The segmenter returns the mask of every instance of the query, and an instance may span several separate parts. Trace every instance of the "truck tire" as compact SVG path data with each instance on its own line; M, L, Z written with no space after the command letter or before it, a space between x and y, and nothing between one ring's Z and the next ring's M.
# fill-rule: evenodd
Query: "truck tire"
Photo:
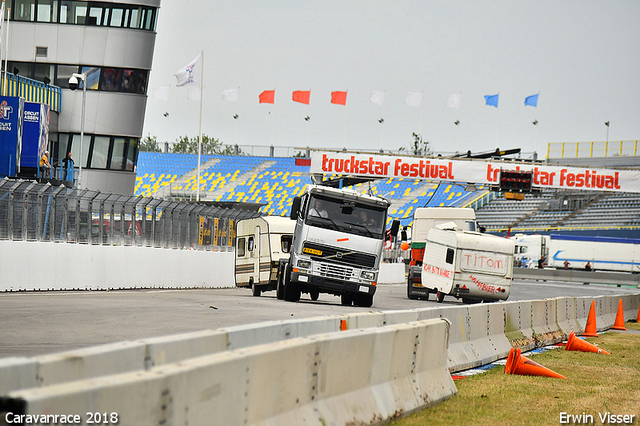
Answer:
M342 294L341 297L341 304L344 306L351 306L353 303L353 296L349 294Z
M285 282L284 289L284 297L285 301L294 302L298 302L300 299L301 291L297 283L291 281L291 269L288 264L285 271L284 284Z
M318 300L319 296L319 291L315 290L314 291L310 291L310 296L311 300L316 301Z
M373 304L373 295L367 294L356 294L354 300L354 304L358 306L368 308L372 306Z

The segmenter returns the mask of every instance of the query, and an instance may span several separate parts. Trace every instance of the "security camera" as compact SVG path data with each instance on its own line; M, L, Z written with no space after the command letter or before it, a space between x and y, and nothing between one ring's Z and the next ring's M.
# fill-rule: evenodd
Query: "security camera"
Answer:
M68 83L71 90L75 90L78 88L79 84L78 78L74 75L72 75L69 79Z

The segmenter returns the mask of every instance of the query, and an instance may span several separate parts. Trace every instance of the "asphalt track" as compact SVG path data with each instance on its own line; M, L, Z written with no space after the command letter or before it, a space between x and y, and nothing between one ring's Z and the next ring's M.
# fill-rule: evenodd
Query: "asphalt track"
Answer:
M126 340L131 340L266 321L333 315L355 312L398 310L441 306L432 299L428 301L409 300L406 296L406 285L381 285L377 291L372 308L345 307L341 305L338 297L322 294L317 302L311 301L306 294L297 304L277 300L273 291L254 298L249 289L152 290L0 293L0 357L38 355ZM640 289L628 286L571 284L567 283L514 280L509 301L530 300L568 296L590 296L640 293ZM447 297L442 305L462 303L454 298Z

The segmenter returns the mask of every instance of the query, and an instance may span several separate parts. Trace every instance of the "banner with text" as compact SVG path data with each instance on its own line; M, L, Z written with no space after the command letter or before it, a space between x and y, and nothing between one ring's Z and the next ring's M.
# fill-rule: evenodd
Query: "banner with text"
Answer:
M537 189L547 188L634 192L640 193L640 171L554 166L522 163L518 164L477 160L458 160L412 157L378 154L365 154L317 151L312 151L311 156L311 173L363 176L379 178L398 178L421 179L437 181L448 181L492 185L498 185L500 169L511 170L533 171L533 187Z

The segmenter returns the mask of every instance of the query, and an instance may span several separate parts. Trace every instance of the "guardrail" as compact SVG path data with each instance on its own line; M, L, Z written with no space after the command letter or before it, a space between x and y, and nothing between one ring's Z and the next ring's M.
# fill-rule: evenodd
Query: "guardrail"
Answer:
M487 363L505 357L511 347L532 348L559 342L571 332L582 333L591 302L595 302L598 330L606 330L614 324L619 300L623 300L625 318L635 318L640 304L640 294L619 296L573 297L515 302L357 314L248 325L102 346L31 358L0 358L0 415L10 409L15 414L63 414L116 413L121 425L184 424L314 424L380 423L447 398L456 392L448 373Z

